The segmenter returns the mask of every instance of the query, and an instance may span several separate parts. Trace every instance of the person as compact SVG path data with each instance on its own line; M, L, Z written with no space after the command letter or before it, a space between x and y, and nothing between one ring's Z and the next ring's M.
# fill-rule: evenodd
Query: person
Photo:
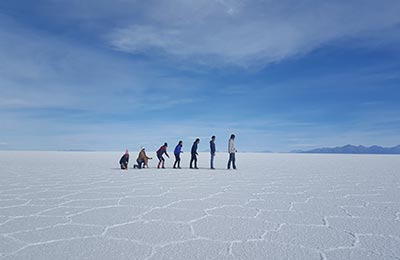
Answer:
M180 162L181 160L180 155L182 152L183 141L179 141L176 147L175 148L174 153L175 157L175 161L173 166L174 170L176 167L176 165L178 169L182 168L180 166Z
M134 167L139 169L147 167L148 169L148 160L153 158L149 157L148 157L145 151L145 147L141 147L141 150L138 156L136 162L137 162L137 166L135 163Z
M156 153L159 160L159 162L157 168L161 168L160 167L161 164L163 169L165 168L165 159L163 158L163 154L164 154L169 158L170 158L166 150L167 150L168 145L167 143L163 143L165 144L159 148Z
M229 158L228 162L227 169L231 169L230 168L232 162L233 169L236 169L235 158L235 154L237 151L234 144L235 136L233 133L230 137L229 142L228 148Z
M190 168L193 169L192 165L194 161L194 168L197 169L198 169L197 164L197 158L198 152L197 154L198 145L200 141L200 140L198 137L194 142L191 149L191 155Z
M210 167L211 169L215 169L214 166L214 159L216 151L215 142L216 137L214 136L212 136L210 142L210 152L211 156L210 163Z
M119 162L120 164L121 169L126 170L128 169L129 157L129 153L127 148L125 152L125 153L121 158Z

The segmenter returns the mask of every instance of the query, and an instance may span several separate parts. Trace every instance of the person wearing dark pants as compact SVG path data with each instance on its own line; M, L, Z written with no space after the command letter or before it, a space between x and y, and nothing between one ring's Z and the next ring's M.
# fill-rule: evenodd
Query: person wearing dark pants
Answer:
M229 159L227 169L230 169L231 162L234 170L235 168L236 170L235 157L235 153L230 153L229 155Z
M192 167L194 161L194 168L197 169L198 169L197 164L197 155L198 155L197 151L198 145L200 141L200 140L198 137L193 144L191 150L191 156L190 167L192 170L193 166Z
M121 169L126 170L128 169L129 157L129 153L127 149L126 150L125 154L121 157L120 161L119 161Z
M156 153L157 155L158 160L159 158L159 162L157 168L161 168L160 167L161 164L163 169L165 168L165 159L163 158L163 154L165 154L169 159L169 156L166 150L167 150L168 145L167 143L163 143L165 144L159 148Z
M180 141L179 142L175 148L174 153L175 157L175 161L173 167L174 168L176 168L176 165L178 169L182 168L180 166L181 157L180 159L180 154L182 153L182 149L183 143L184 142Z
M227 165L227 169L230 169L231 163L234 170L235 168L236 170L235 158L235 154L237 151L234 144L235 136L236 135L232 134L229 140L228 150L229 156L228 164Z
M141 147L141 150L136 161L138 163L134 165L134 168L142 169L143 168L148 167L148 160L152 159L152 158L147 156L144 147Z
M215 142L216 137L214 136L212 136L210 142L210 156L211 154L210 163L210 169L215 169L214 166L214 159L216 151Z

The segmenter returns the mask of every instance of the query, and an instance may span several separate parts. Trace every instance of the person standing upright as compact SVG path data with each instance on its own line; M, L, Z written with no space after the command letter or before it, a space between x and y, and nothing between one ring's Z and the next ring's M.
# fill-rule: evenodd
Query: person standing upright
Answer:
M235 154L237 151L235 147L234 141L235 139L235 135L233 134L230 136L228 148L229 158L228 162L227 169L231 169L230 168L232 162L233 169L236 169L235 158Z
M174 168L176 168L176 165L178 169L182 168L180 166L180 162L181 160L180 155L182 152L183 141L179 141L179 143L177 145L174 150L175 160L173 167Z
M198 169L197 164L197 158L198 152L197 154L198 145L200 141L200 140L198 137L193 144L191 150L191 157L190 166L191 170L193 168L192 165L194 161L194 168L197 169Z
M169 156L166 150L167 150L168 145L167 143L163 143L165 144L159 148L156 153L159 160L159 162L157 168L160 168L161 163L162 165L163 170L165 167L165 159L163 157L164 152L165 154L169 159Z
M211 169L215 169L214 166L214 159L216 151L215 142L216 137L214 136L212 136L210 142L210 156L211 154L210 163L210 167Z

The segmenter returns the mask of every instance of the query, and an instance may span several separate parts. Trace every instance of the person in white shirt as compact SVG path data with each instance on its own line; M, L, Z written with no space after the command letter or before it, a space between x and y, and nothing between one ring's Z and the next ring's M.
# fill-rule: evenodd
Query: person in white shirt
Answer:
M235 158L235 154L237 151L234 144L235 136L233 133L230 137L229 142L228 148L229 158L228 162L227 169L231 169L230 168L232 162L233 169L236 169Z

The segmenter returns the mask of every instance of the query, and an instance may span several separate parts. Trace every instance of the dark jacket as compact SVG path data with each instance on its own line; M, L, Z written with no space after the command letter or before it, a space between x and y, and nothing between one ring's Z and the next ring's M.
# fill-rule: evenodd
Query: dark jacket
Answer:
M157 157L158 155L159 157L163 155L165 153L168 157L167 151L166 153L167 147L163 145L163 146L160 147L156 153L157 153Z
M127 165L129 161L129 154L124 154L121 158L119 162L121 164L126 164Z
M197 156L197 152L198 146L197 142L194 142L191 149L191 154L196 154Z
M211 154L215 154L216 151L215 142L214 143L211 139L210 144L210 152Z

